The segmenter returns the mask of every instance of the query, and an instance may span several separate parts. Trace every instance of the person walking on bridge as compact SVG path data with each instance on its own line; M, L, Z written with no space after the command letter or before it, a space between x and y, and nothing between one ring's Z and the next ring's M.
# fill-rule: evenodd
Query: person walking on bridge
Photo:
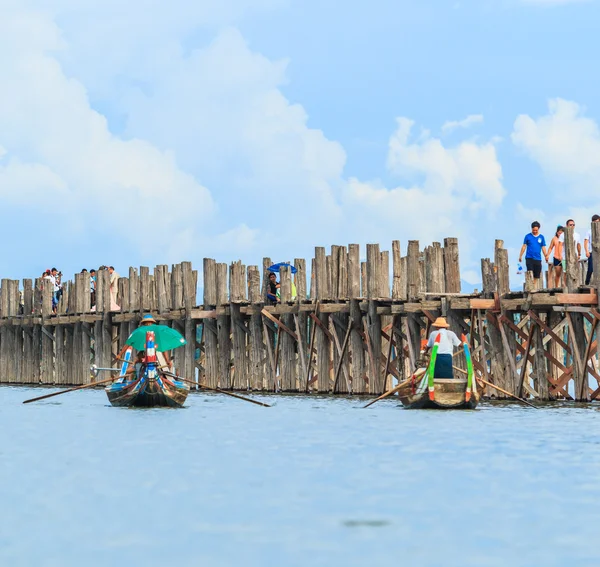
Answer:
M537 220L531 223L531 233L526 235L519 255L519 263L522 262L523 253L525 256L527 270L532 272L537 285L539 286L539 279L541 275L542 267L542 253L545 259L547 255L546 248L546 242L544 236L540 232L540 224Z

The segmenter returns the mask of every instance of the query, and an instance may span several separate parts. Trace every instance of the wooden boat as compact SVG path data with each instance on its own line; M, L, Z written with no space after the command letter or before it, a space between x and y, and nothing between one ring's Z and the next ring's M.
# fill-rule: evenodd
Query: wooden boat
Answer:
M122 407L126 406L133 407L180 407L184 404L190 389L186 383L161 373L158 365L160 353L152 352L153 342L146 348L146 356L139 376L132 374L126 374L132 363L132 348L128 347L123 357L124 361L122 365L120 374L117 380L105 388L109 401L113 406Z
M473 368L468 345L464 343L464 348L467 364L467 375L466 379L455 378L451 379L445 378L435 378L434 372L439 336L438 341L434 346L428 367L424 371L414 373L416 377L398 391L403 406L408 409L475 409L479 402L482 393L477 387L477 383L473 376Z

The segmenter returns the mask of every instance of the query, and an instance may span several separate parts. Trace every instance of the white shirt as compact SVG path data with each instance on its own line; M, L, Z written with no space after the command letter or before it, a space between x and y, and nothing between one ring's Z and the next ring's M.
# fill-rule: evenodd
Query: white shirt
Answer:
M453 346L457 347L461 345L461 341L454 332L446 329L434 330L430 335L427 347L432 348L434 345L435 340L440 333L441 335L440 342L438 348L437 354L453 354Z
M579 233L575 232L574 231L573 236L573 237L575 245L575 251L577 254L577 244L581 245L581 241ZM563 244L562 250L562 254L563 260L566 256L566 248ZM559 242L564 243L564 232L560 235L559 240Z

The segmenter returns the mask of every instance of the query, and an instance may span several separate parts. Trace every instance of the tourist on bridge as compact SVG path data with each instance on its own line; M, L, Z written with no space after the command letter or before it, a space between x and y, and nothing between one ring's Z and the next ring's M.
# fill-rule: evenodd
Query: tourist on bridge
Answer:
M585 285L590 285L591 278L593 271L592 244L592 233L590 228L587 233L586 237L584 241L584 251L588 260L587 275L586 273ZM600 221L600 215L595 214L591 218L592 222L596 222Z
M526 235L519 255L519 263L522 262L523 253L525 256L527 271L533 272L534 279L539 280L542 269L542 253L545 259L547 255L546 248L546 244L544 236L539 232L540 228L540 222L534 221L531 225L531 233Z
M278 293L280 285L276 278L276 274L274 272L270 272L268 278L269 276L267 291L267 299L274 304L279 302Z
M431 326L435 329L431 333L425 351L427 353L432 348L438 335L441 335L437 352L437 356L434 371L434 378L454 378L453 369L453 349L462 345L463 343L453 331L449 330L449 325L444 317L438 317Z
M553 258L552 262L554 279L554 287L557 288L561 287L561 279L563 268L563 256L562 251L563 245L560 239L561 236L564 232L564 227L560 225L557 228L555 235L552 239L546 254L546 261L549 263L550 254L553 253ZM550 287L551 282L547 283Z
M575 246L575 251L577 255L578 261L581 257L581 238L579 233L575 232L575 222L573 219L569 219L566 224L567 227L573 228L573 238ZM564 260L566 257L566 246L564 246L564 232L560 237L559 241L563 244L562 256ZM566 266L563 267L566 268Z

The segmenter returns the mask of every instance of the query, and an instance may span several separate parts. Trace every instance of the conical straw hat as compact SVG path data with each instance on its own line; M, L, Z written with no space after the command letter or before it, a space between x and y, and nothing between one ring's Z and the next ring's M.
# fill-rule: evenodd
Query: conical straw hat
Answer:
M444 328L449 328L449 325L444 317L438 317L432 325L433 327Z

